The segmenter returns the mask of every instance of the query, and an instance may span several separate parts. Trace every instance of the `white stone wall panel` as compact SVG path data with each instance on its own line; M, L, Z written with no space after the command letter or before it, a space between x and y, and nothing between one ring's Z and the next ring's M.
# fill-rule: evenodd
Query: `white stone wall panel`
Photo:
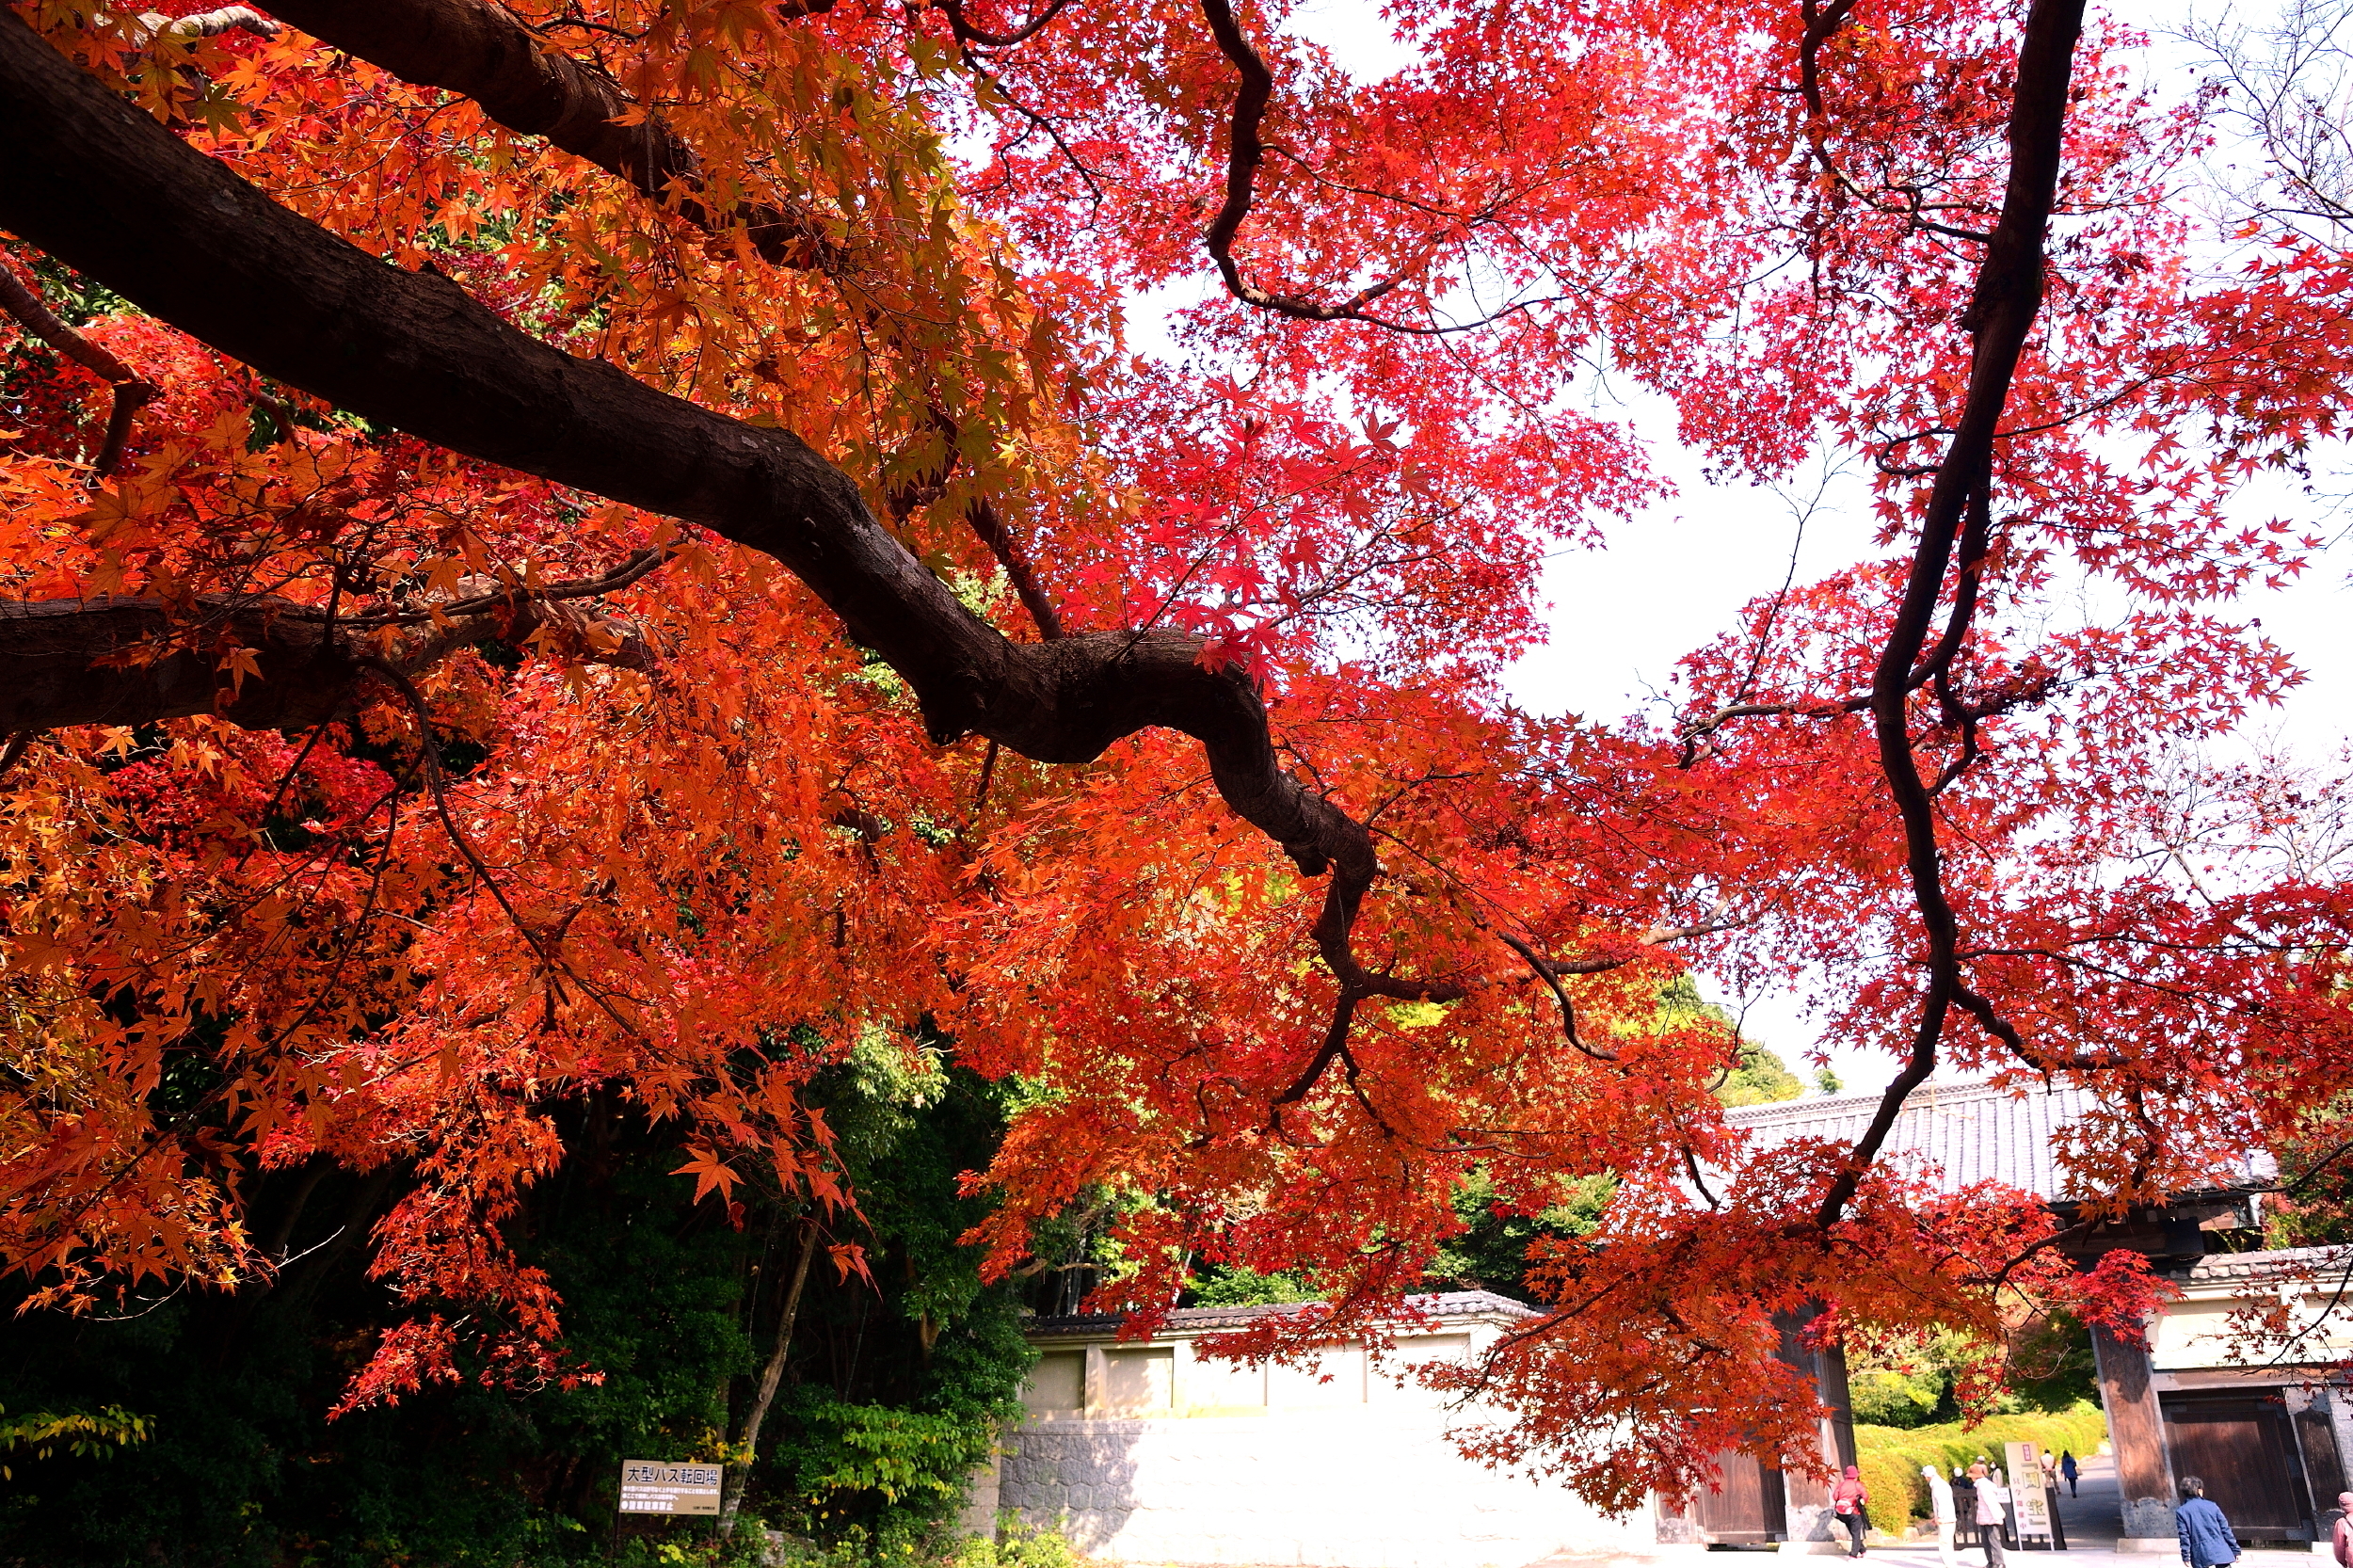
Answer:
M1656 1552L1647 1517L1609 1520L1560 1487L1484 1468L1464 1458L1447 1435L1443 1412L1359 1406L1347 1410L1273 1412L1262 1416L1176 1416L1137 1419L1033 1418L1005 1439L999 1503L1033 1526L1059 1526L1091 1556L1125 1562L1280 1565L1306 1568L1520 1568L1556 1555L1641 1555Z

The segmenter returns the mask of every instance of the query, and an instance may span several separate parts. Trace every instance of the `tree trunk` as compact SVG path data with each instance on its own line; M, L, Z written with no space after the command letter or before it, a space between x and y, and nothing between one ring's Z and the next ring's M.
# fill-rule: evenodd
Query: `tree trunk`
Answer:
M779 1313L772 1349L754 1397L745 1416L737 1448L745 1457L741 1464L730 1466L723 1493L717 1528L720 1539L731 1538L764 1421L777 1390L786 1363L798 1307L820 1232L813 1217L805 1224L803 1243Z

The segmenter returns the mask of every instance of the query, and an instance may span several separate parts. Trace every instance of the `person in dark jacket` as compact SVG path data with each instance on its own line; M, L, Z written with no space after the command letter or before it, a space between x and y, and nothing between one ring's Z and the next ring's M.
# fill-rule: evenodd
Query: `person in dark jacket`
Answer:
M2063 1452L2059 1464L2059 1470L2069 1488L2071 1496L2079 1496L2078 1480L2081 1469L2071 1449Z
M2189 1475L2180 1480L2183 1501L2176 1510L2177 1529L2183 1562L2192 1568L2220 1568L2236 1560L2242 1550L2220 1507L2204 1497L2202 1479Z

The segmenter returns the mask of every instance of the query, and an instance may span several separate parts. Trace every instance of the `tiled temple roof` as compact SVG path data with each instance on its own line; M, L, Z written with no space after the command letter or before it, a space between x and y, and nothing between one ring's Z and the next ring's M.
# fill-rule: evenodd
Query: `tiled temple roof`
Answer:
M1406 1298L1407 1306L1423 1317L1449 1322L1501 1318L1515 1321L1539 1315L1534 1307L1486 1290L1414 1295ZM1227 1331L1243 1328L1274 1315L1297 1314L1315 1309L1316 1303L1179 1309L1168 1313L1158 1337ZM1116 1335L1125 1320L1121 1314L1086 1315L1033 1318L1023 1326L1029 1338L1106 1337Z
M2074 1196L2057 1160L2064 1131L2092 1109L2096 1096L2075 1086L2021 1092L1978 1081L1930 1081L1913 1091L1885 1144L1883 1157L1897 1168L1939 1167L1945 1191L1956 1191L1980 1181L1995 1181L2056 1203ZM1881 1104L1877 1092L1812 1097L1737 1108L1726 1112L1726 1123L1748 1130L1754 1147L1801 1137L1850 1143L1861 1136ZM2247 1183L2268 1179L2276 1171L2267 1154L2253 1150L2243 1162Z
M2199 1258L2183 1277L2189 1286L2247 1282L2260 1283L2273 1279L2339 1277L2353 1264L2353 1247L2309 1247L2237 1254L2215 1253Z

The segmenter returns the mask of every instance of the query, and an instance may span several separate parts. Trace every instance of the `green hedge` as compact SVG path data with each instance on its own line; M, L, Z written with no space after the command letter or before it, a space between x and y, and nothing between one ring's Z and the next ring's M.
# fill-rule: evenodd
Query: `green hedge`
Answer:
M1869 1512L1872 1527L1890 1533L1903 1534L1913 1519L1929 1514L1929 1497L1922 1465L1933 1464L1948 1473L1981 1457L2001 1464L2004 1443L2031 1440L2055 1452L2072 1450L2081 1459L2094 1452L2105 1436L2104 1413L2089 1401L2079 1401L2064 1414L2038 1413L1992 1416L1973 1429L1958 1422L1911 1429L1861 1425L1855 1427L1858 1466L1870 1497Z

